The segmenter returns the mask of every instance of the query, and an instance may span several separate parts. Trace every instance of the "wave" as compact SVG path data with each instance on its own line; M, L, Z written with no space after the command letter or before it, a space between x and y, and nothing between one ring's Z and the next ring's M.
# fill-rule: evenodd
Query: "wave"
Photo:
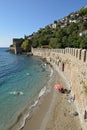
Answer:
M41 68L46 68L46 63L45 63L41 65L43 67Z
M53 69L51 68L50 78L51 76L52 78L53 73Z
M36 100L30 107L30 110L35 107L38 103L40 101Z
M30 73L26 73L27 76L31 74Z
M22 130L24 128L27 118L31 119L29 118L31 118L33 113L33 109L37 106L40 100L46 93L50 92L51 87L49 86L51 86L51 82L53 73L53 70L50 66L50 77L49 75L50 78L46 85L41 89L35 101L32 101L34 102L30 105L29 103L29 107L28 105L23 112L19 114L15 123L11 128L14 128L16 124L17 126L18 124L18 126L17 130ZM21 95L22 93L22 91L12 91L11 90L10 94L17 95L18 92L20 92ZM9 130L11 130L10 128Z
M26 119L30 117L30 112L32 112L32 109L36 107L38 104L40 97L41 97L45 94L46 90L46 86L43 88L42 88L40 92L36 101L34 101L34 102L29 108L30 111L24 116L22 123L18 130L22 130L24 128L26 121ZM32 114L31 113L31 115L32 115Z
M29 118L30 119L32 115L32 109L36 107L39 101L37 99L29 108L28 112L27 113L26 115L25 113L22 119L19 127L18 130L22 130L24 128L27 118ZM21 115L21 114L20 113L20 115ZM20 120L20 119L19 118L19 120Z
M14 95L21 95L25 94L21 91L12 91L10 92L9 93L9 94Z
M39 98L45 94L46 90L46 85L45 87L41 89L41 90L38 97L39 97Z
M26 120L29 116L31 114L27 113L24 117L23 121L20 128L17 130L20 130L24 128L26 121Z

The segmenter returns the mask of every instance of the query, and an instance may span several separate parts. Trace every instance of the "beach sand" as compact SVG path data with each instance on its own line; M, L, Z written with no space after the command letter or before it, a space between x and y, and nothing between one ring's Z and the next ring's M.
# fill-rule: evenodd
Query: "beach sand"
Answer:
M26 120L26 123L23 129L21 130L81 130L80 120L79 119L79 115L77 116L75 116L71 113L77 110L76 109L74 103L72 103L72 104L68 102L68 96L65 94L60 93L54 88L55 84L58 84L56 83L63 85L65 87L67 87L66 82L62 79L58 73L54 71L53 77L51 83L51 91L48 93L44 95L44 97L39 100L41 100L38 105L34 110L33 115Z

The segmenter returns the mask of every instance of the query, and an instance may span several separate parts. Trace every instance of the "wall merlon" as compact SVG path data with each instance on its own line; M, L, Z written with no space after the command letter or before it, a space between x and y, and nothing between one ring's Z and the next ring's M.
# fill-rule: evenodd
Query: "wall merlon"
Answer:
M78 49L75 49L75 57L78 58Z
M68 48L68 53L71 54L71 48Z
M38 48L38 49L34 49L34 52L36 50L37 51L38 50L38 52L41 52L45 53L43 52L48 53L49 52L50 53L54 53L55 55L55 53L59 54L63 54L67 56L67 54L70 54L73 58L77 58L77 59L82 61L83 62L87 62L87 50L85 49L72 48L58 49L48 49Z
M78 59L81 60L81 53L82 49L78 49Z
M87 57L85 56L87 56L87 52L85 48L84 51L83 49L81 55L81 59L84 63L85 62L87 61Z
M69 53L69 48L65 48L65 53Z

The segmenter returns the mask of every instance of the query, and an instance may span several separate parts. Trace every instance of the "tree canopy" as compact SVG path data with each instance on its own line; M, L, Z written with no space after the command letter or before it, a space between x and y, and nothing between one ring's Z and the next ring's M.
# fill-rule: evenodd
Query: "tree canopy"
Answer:
M53 28L52 24L48 25L44 28L40 28L37 32L32 34L31 36L30 34L30 39L27 38L29 37L25 35L25 38L23 43L22 46L21 46L24 51L29 51L32 44L32 47L41 47L41 48L46 46L50 48L63 48L67 47L82 48L86 48L87 50L87 33L83 34L85 33L83 32L87 30L87 8L82 8L82 9L76 12L74 12L70 14L66 17L65 17L61 20L57 21L56 19L53 24L55 23L57 25L56 28ZM79 34L81 33L82 35Z
M27 52L31 50L31 44L30 40L26 39L25 39L22 44L21 47L23 50Z

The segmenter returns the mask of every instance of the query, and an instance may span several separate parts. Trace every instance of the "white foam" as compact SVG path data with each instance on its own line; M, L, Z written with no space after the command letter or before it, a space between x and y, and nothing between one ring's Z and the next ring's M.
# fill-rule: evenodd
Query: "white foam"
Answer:
M47 91L47 93L51 91L50 90L48 87L47 89L45 85L44 88L43 87L39 93L37 100L29 107L30 110L37 106L39 101L40 96L41 98ZM26 121L26 119L30 116L29 112L26 116L25 114L23 121L21 123L21 127L17 130L22 130L24 128ZM50 76L51 78L53 74L53 70L50 66L51 74L50 72ZM46 65L46 64L44 64L43 66L45 69ZM28 73L26 73L26 75L31 75Z
M25 94L21 91L18 93L21 95Z
M30 73L26 73L27 76L31 74Z
M50 78L51 76L52 78L53 73L53 69L51 68Z
M25 115L22 122L21 121L21 125L19 129L17 130L22 130L24 128L26 121L26 119L31 115L29 113ZM33 105L30 106L30 110L31 109L37 105L38 104L38 100L36 100Z
M9 94L14 95L21 95L25 94L21 91L12 91L10 92L9 93Z
M20 130L25 126L26 119L29 117L29 113L25 115L21 126L19 129Z
M36 100L32 106L31 104L31 108L36 106L38 104L38 100Z
M16 95L18 93L16 91L13 91L9 92L9 94Z
M46 86L43 88L42 88L39 94L39 98L44 95L44 94L46 91Z
M24 115L22 120L20 124L20 128L19 126L18 130L22 130L24 128L26 121L27 117L28 119L30 115L31 116L30 112L28 112L28 113ZM30 110L38 104L38 100L36 100L33 105L30 106Z
M46 64L42 64L42 68L46 68L46 65L48 64L44 63Z

